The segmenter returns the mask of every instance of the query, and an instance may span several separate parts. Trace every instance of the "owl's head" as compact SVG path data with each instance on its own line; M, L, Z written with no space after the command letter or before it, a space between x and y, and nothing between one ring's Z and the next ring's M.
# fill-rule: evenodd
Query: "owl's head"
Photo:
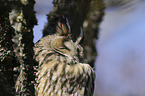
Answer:
M68 58L70 58L74 59L79 60L80 57L82 57L82 52L83 52L82 48L79 44L81 40L83 35L83 31L81 29L81 34L77 40L75 41L77 42L73 42L72 38L71 37L71 32L70 27L67 19L66 22L67 20L66 24L64 24L60 22L58 22L58 24L56 28L57 34L57 36L53 39L51 43L51 47L52 47L54 51L60 55L65 56Z

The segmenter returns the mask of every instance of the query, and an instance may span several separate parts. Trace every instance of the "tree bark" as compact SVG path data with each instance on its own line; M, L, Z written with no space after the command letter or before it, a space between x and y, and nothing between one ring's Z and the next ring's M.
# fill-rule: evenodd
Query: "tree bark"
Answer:
M0 10L0 77L1 75L0 82L0 95L4 96L8 95L9 96L17 95L28 96L34 96L34 79L35 81L33 66L35 64L35 60L33 58L33 28L37 23L34 10L33 9L35 4L34 0L1 0L0 3L0 8L2 8L2 10ZM17 72L16 73L20 73L18 78L17 79L17 74L15 74L15 69ZM16 88L16 94L15 92L14 85ZM16 84L15 86L15 82L16 80Z
M33 28L37 23L34 10L34 4L35 4L34 0L21 0L14 6L11 13L10 14L11 23L16 32L14 33L16 34L14 38L13 37L14 45L14 51L17 57L19 62L20 62L20 66L17 68L20 69L19 73L20 73L16 81L16 86L15 84L16 91L16 95L34 96L35 92L34 87L34 81L35 81L33 65L34 67L35 63L35 62L33 58L33 53L34 55L33 48L34 45L33 40Z
M1 0L0 3L0 9L1 7L0 14L0 95L3 96L7 96L5 95L12 96L14 95L14 90L13 85L14 87L14 82L13 67L15 66L13 50L12 44L13 45L12 39L14 34L14 31L10 24L9 17L10 7L7 7L11 4L6 0Z

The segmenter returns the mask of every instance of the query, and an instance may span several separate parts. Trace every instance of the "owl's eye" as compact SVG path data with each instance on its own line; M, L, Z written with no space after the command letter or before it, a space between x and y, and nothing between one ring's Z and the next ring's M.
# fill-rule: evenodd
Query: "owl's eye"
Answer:
M70 49L68 47L64 46L63 47L59 47L59 49L65 49L70 51Z
M59 49L67 49L64 47L59 47Z

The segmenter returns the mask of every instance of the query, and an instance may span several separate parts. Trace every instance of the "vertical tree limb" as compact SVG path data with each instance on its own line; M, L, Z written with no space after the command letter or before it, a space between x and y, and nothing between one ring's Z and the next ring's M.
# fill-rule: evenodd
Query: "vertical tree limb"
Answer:
M33 66L34 66L34 62L35 62L33 58L33 30L34 24L35 26L37 22L36 20L35 13L33 9L34 9L34 0L21 0L21 2L18 1L16 5L14 7L11 13L10 17L12 26L16 30L16 34L13 40L15 44L14 49L16 50L14 50L18 59L20 63L20 74L18 78L17 79L15 87L16 89L16 95L23 95L34 96L34 78L35 80Z
M12 46L13 44L12 40L14 33L14 31L10 24L9 17L10 7L7 6L10 6L10 2L9 4L8 0L1 0L0 3L0 9L1 7L0 14L0 95L3 96L13 96L14 94L14 90L13 85L14 87L14 81L13 68L15 65L13 50Z
M85 19L83 24L84 32L84 40L83 45L82 43L85 52L84 53L85 56L84 56L87 61L92 67L94 67L94 63L96 58L97 53L96 50L96 40L98 39L99 27L100 22L101 22L104 15L104 13L105 5L104 0L92 0L90 4L90 10L88 14L87 15L86 19Z

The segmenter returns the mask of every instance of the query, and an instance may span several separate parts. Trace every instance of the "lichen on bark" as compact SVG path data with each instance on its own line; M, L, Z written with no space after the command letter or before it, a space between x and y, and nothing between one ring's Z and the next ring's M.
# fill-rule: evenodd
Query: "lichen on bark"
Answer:
M33 28L37 23L36 16L35 18L34 5L35 4L34 0L19 0L18 2L13 5L12 12L10 13L10 17L11 23L13 27L15 30L15 34L16 34L13 39L14 45L14 51L18 60L21 66L17 67L17 70L21 70L19 71L19 75L16 81L16 85L15 86L16 90L16 94L14 95L27 95L34 96L35 91L34 88L34 80L35 82L34 71L33 66L35 65L35 61L33 58L33 45L34 47L33 38Z

